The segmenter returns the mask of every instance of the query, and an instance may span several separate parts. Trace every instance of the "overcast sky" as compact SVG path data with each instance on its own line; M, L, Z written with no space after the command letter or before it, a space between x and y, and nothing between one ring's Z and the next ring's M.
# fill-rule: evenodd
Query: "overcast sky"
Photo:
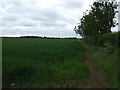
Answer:
M48 36L67 37L72 37L76 36L78 37L80 35L76 35L74 31L73 30L74 26L78 24L76 23L79 23L80 18L82 18L83 12L84 12L88 9L90 9L90 4L91 6L94 0L30 0L25 2L25 0L18 1L8 0L2 0L4 1L0 1L0 36L14 36L29 35ZM117 26L114 30L115 31L117 30Z

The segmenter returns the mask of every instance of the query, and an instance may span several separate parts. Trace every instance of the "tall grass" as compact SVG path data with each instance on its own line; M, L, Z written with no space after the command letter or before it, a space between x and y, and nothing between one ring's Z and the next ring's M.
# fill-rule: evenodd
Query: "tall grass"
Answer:
M24 87L31 88L50 87L75 87L80 84L85 82L88 79L89 73L87 65L84 63L84 59L85 57L83 53L83 49L80 45L76 39L44 39L20 38L3 38L3 59L2 63L3 67L3 87L9 87L10 84L15 83L15 87L17 87L26 88Z
M113 45L114 46L110 45L106 47L103 47L97 46L83 42L84 43L82 43L84 47L85 47L92 53L94 58L95 58L97 65L102 69L104 73L106 78L110 85L108 86L111 88L118 88L118 50L117 46Z

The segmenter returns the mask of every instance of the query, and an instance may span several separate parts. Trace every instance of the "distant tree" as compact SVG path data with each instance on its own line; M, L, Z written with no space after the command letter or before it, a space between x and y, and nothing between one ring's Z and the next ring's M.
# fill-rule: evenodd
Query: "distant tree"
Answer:
M74 31L77 33L75 34L80 34L82 37L95 36L101 35L106 33L111 32L111 27L115 27L116 23L115 18L114 20L115 16L116 12L117 12L116 10L118 5L116 3L110 2L94 2L92 6L91 5L91 10L89 11L87 10L84 14L82 18L81 17L80 22L78 26L75 26Z

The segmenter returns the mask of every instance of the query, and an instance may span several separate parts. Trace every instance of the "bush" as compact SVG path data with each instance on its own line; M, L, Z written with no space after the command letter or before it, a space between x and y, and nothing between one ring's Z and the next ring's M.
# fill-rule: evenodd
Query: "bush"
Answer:
M120 32L115 32L113 33L107 33L102 35L89 37L84 38L85 41L94 45L102 46L107 47L109 46L107 45L111 45L119 48L120 49L119 45L120 47Z

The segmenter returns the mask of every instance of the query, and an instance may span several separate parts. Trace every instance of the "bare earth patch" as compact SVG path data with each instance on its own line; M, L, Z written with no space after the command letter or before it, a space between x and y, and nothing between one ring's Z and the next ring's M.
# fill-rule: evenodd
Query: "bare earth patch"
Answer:
M85 85L81 85L80 88L108 88L108 81L107 83L104 75L104 74L101 69L102 68L100 68L96 65L95 61L90 52L86 49L84 51L86 58L86 62L89 68L90 72L90 76L88 81Z

